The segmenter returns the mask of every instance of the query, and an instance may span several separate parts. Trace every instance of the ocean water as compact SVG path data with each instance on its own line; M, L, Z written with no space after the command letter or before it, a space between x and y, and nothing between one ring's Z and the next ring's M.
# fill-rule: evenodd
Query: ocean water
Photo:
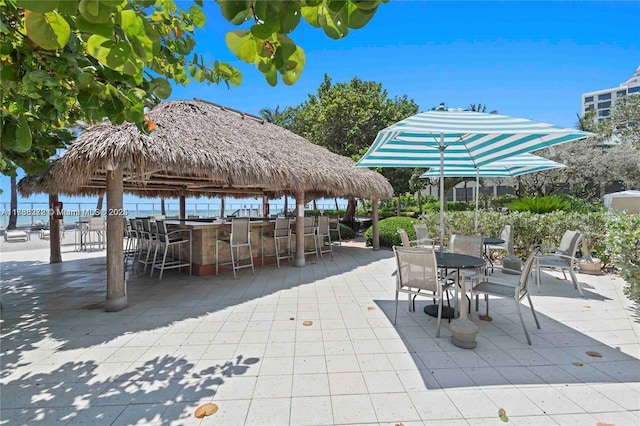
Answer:
M20 202L17 208L17 227L29 227L36 222L49 222L49 207L47 203L29 202ZM62 210L64 218L63 220L66 225L72 224L78 221L80 217L94 216L96 207L96 203L64 203ZM123 203L123 210L118 213L127 218L146 217L161 214L161 203ZM262 216L262 203L242 203L226 202L225 207L225 215L248 216ZM186 203L186 216L197 216L201 218L214 217L220 217L220 202L214 203ZM5 229L8 224L10 213L10 204L3 202L0 206L0 227ZM179 203L168 201L165 205L165 216L179 216ZM279 200L269 202L269 214L277 214L284 211L284 203ZM335 209L335 203L329 204L317 204L318 209ZM288 207L289 211L293 210L295 203L289 203ZM102 215L106 216L106 202L103 206ZM341 208L346 208L346 202L339 204ZM311 209L311 204L306 207Z

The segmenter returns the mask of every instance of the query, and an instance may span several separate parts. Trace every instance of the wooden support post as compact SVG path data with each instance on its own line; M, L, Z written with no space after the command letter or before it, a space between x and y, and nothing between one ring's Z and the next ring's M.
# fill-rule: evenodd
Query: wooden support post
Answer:
M263 195L263 218L269 218L269 201L267 196L265 195Z
M117 170L108 170L106 179L107 191L107 228L106 232L107 236L107 284L106 311L111 312L115 312L120 311L128 307L128 303L126 289L123 240L124 234L123 187L123 175L121 167L117 167Z
M296 250L294 264L296 266L301 267L305 266L305 250L304 227L304 191L296 192L296 223L295 227L296 241Z
M62 214L62 212L56 212L59 199L57 194L49 194L49 222L50 226L49 230L50 238L50 263L62 263L61 250L61 243L60 239L61 233L61 221L57 219L54 219L54 214L57 213Z
M179 200L179 208L180 210L179 215L180 219L186 219L186 197L184 189L181 193Z
M378 199L372 199L372 242L373 250L377 252L380 248L379 233L379 228L378 205Z

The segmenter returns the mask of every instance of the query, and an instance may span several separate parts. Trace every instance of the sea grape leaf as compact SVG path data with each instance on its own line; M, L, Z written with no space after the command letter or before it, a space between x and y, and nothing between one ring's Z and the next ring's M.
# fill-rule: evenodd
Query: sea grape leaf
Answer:
M167 80L162 78L157 78L151 81L154 87L153 92L154 95L161 99L167 99L170 95L172 90L171 86Z
M223 17L233 24L238 25L242 24L250 15L249 5L247 1L243 0L231 0L227 1L223 1L219 2L220 9ZM262 3L261 1L256 3Z
M58 8L58 0L17 0L17 6L27 10L40 13L44 13L52 11Z
M206 17L202 9L196 6L192 6L189 10L189 15L195 26L199 28L203 28L206 22Z
M25 11L25 25L27 33L27 37L37 45L46 50L55 50L60 49L65 46L69 39L71 33L69 25L64 18L55 11L44 13Z
M227 33L225 38L227 46L238 58L248 63L253 63L257 54L256 40L248 30L238 30Z

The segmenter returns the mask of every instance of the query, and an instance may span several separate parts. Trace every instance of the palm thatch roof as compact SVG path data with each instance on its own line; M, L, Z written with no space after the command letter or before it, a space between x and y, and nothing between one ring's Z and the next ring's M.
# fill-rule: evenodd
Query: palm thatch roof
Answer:
M192 101L173 101L160 104L149 113L149 120L157 125L151 135L142 134L134 124L128 123L118 126L107 123L96 124L87 130L72 144L63 157L59 159L44 173L26 177L20 181L19 190L25 196L35 193L59 193L69 195L89 195L103 193L106 187L107 168L111 165L123 167L125 192L145 197L212 196L220 195L247 196L264 194L274 197L304 191L307 199L323 197L352 197L387 199L393 197L393 188L381 174L365 168L357 168L351 159L332 153L287 130L253 116L207 102L196 100Z

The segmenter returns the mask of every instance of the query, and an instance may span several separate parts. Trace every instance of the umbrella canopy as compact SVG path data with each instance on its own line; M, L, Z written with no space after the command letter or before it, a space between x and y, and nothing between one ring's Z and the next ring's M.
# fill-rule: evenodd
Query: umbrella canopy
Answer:
M623 210L630 214L640 213L640 191L634 190L627 190L627 191L605 194L603 198L604 204L606 207L617 210Z
M560 163L532 154L526 153L517 155L501 160L480 166L476 167L462 166L450 166L445 164L444 171L441 175L440 167L432 167L420 177L425 178L438 178L442 175L445 177L475 177L479 175L481 177L516 177L524 174L558 168L567 167Z
M477 167L512 156L587 137L591 133L520 118L447 108L442 105L436 109L417 114L401 121L379 132L372 145L357 164L362 167L439 167L444 172L445 166L458 166ZM440 234L443 239L444 205L444 197L441 196L440 220ZM444 191L444 183L441 178L441 195Z
M156 125L152 135L144 135L131 123L115 126L109 123L99 123L84 131L59 160L55 161L48 171L24 178L20 181L19 190L25 196L38 192L83 195L103 193L106 187L106 175L111 166L120 166L124 171L124 191L144 197L215 196L225 195L240 196L257 196L265 194L271 197L291 195L303 190L307 199L322 197L353 197L387 199L393 195L393 188L381 174L357 168L351 159L335 154L287 130L250 115L208 102L197 101L172 101L159 104L147 116Z
M526 153L514 156L478 167L467 167L457 166L445 167L442 173L439 167L432 167L420 177L425 178L456 177L476 177L475 206L475 217L474 228L477 233L478 223L479 187L479 177L516 177L525 174L547 170L566 167L565 165L533 154Z

